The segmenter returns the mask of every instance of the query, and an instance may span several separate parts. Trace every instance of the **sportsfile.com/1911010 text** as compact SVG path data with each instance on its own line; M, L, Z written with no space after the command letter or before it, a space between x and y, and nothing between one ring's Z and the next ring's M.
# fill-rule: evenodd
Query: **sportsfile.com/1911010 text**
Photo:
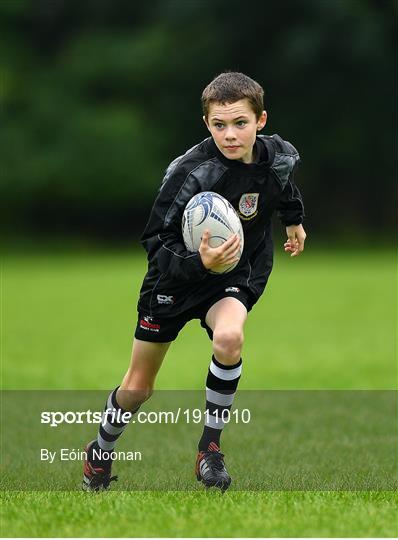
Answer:
M211 421L222 422L226 424L231 423L239 423L248 424L251 420L251 412L248 408L231 410L223 409L220 413L217 409L213 410L204 410L197 408L182 408L180 407L173 411L140 411L135 414L114 409L107 409L104 411L45 411L41 412L40 423L49 425L51 427L56 427L63 424L104 424L108 421L115 423L129 423L127 422L142 424L176 424L180 422L191 423L197 424Z

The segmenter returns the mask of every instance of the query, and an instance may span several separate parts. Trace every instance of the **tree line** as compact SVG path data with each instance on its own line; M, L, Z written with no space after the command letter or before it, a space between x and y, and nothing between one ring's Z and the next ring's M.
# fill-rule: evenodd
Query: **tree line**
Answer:
M394 164L396 72L394 66L394 38L396 14L393 2L370 0L303 0L267 1L207 0L138 2L101 0L72 1L57 0L20 0L0 3L2 93L1 122L2 173L0 183L1 223L12 230L41 232L60 231L95 234L128 235L140 233L168 162L208 135L201 118L200 95L206 83L223 70L240 70L262 83L269 120L264 133L278 133L299 148L303 163L296 179L305 197L308 225L314 231L338 234L386 232L394 220Z

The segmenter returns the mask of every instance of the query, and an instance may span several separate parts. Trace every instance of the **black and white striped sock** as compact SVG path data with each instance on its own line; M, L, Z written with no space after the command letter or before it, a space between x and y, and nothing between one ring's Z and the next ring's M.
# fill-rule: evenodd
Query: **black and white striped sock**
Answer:
M200 440L198 446L199 451L207 451L211 442L216 443L219 448L220 445L220 437L225 424L223 420L223 411L231 409L233 401L241 374L242 366L241 358L237 364L227 366L218 362L213 355L209 368L206 383L206 410L210 412L205 417L205 426Z
M99 429L96 442L94 442L91 448L91 455L93 456L93 450L102 450L102 452L112 452L118 439L126 428L133 414L138 411L139 407L132 412L123 410L116 401L116 394L119 387L116 387L110 394L105 405L103 416ZM89 457L90 461L94 466L99 465L104 465L103 461Z

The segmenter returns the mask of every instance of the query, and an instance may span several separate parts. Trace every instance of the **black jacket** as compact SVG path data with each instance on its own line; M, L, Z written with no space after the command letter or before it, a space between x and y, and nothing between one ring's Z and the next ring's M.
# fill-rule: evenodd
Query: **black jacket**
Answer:
M140 242L148 253L148 270L142 286L138 306L139 311L158 316L171 316L179 314L210 295L219 287L240 286L247 288L253 296L255 302L262 293L272 267L273 250L271 226L272 213L277 210L283 225L299 224L303 221L304 209L301 195L293 180L299 157L297 150L277 135L270 136L258 135L256 141L256 162L249 164L225 158L216 146L212 138L206 139L173 161L168 167ZM199 254L187 251L183 242L181 225L184 208L192 196L203 191L213 191L225 197L236 209L241 219L244 233L244 251L236 268L227 274L217 275L211 274L204 268ZM244 206L248 200L248 211ZM169 300L164 303L164 296Z

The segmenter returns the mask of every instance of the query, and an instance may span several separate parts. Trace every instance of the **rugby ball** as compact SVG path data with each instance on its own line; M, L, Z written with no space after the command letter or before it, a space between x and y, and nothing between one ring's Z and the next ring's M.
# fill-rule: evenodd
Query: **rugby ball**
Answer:
M219 246L235 233L239 234L241 242L239 257L240 258L243 251L244 241L244 237L241 222L237 213L231 204L225 198L218 194L213 192L202 192L192 197L188 203L184 211L182 222L182 232L185 245L188 251L198 252L203 234L206 229L210 231L209 245L214 248ZM226 273L234 269L239 261L237 261L229 265L221 265L212 269L210 272L218 274Z

